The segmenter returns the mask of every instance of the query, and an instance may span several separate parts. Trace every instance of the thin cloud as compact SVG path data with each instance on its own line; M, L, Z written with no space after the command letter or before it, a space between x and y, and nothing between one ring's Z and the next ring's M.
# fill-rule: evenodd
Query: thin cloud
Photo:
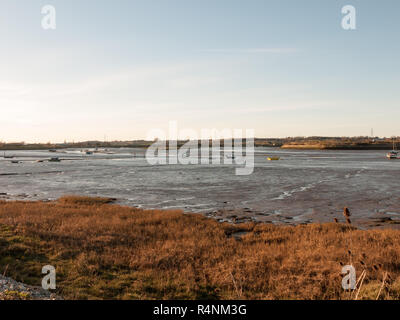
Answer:
M267 54L265 53L276 54L288 54L298 52L298 49L294 48L247 48L243 49L210 49L202 50L202 52L211 53L246 53L250 54L257 53L262 53Z

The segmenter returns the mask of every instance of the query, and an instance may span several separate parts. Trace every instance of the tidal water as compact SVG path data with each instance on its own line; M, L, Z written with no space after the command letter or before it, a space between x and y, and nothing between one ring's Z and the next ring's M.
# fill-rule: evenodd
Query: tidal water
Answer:
M117 198L119 204L145 208L182 209L188 212L196 212L226 219L233 216L244 216L257 221L283 221L300 222L327 221L340 214L344 206L348 206L355 218L369 218L381 213L400 218L400 160L386 160L384 151L310 151L282 150L274 148L256 148L254 173L247 176L235 176L235 165L149 165L144 157L145 149L124 149L111 149L115 154L99 154L87 155L77 150L67 150L63 152L53 153L46 151L6 151L7 156L13 155L14 159L4 159L0 152L0 199L37 200L52 200L67 194L110 197ZM62 162L36 162L51 157L59 157ZM282 159L278 161L268 161L267 156L278 156ZM21 161L11 164L11 160Z

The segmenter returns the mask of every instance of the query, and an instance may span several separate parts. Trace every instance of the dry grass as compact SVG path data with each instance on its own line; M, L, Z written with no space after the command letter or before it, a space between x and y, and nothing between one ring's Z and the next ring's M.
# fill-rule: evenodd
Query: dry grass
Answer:
M106 204L102 201L68 197L52 203L32 202L0 202L0 274L7 268L7 276L32 285L41 285L41 267L47 264L55 265L57 272L57 292L68 299L251 299L350 299L352 293L344 292L341 286L341 264L347 264L351 260L357 271L357 277L366 269L366 275L357 299L375 299L378 294L380 299L400 299L400 232L393 230L357 230L352 226L338 223L305 225L293 227L262 224L244 224L240 225L222 224L199 215L186 214L176 211L142 210ZM249 231L238 241L232 236L236 231ZM391 280L381 284L386 272Z

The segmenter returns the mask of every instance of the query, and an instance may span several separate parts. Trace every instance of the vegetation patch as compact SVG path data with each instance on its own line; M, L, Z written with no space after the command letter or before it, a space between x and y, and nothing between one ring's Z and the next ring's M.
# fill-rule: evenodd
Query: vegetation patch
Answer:
M42 278L41 270L44 265L52 265L56 268L57 284L56 293L66 299L355 299L356 293L342 290L342 265L351 264L355 267L358 280L363 277L357 299L400 299L400 232L395 230L359 230L349 225L337 223L284 226L250 223L236 225L223 223L194 214L185 214L179 211L145 210L109 204L102 198L65 197L55 202L0 202L0 273L29 285L40 286ZM241 233L240 239L232 235Z

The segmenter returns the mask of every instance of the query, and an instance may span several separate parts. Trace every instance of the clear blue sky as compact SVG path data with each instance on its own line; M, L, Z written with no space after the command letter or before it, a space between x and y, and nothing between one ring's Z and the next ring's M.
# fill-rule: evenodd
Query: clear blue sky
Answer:
M319 135L336 136L368 135L373 127L375 135L384 136L400 135L398 119L400 115L400 2L396 0L345 0L140 0L2 0L0 4L0 111L0 141L51 141L101 139L106 135L108 140L145 138L149 129L167 128L169 120L177 120L180 128L254 129L257 137L274 137ZM346 31L341 28L341 8L349 3L357 9L357 30ZM48 4L55 6L57 13L57 29L53 31L41 29L41 7Z

